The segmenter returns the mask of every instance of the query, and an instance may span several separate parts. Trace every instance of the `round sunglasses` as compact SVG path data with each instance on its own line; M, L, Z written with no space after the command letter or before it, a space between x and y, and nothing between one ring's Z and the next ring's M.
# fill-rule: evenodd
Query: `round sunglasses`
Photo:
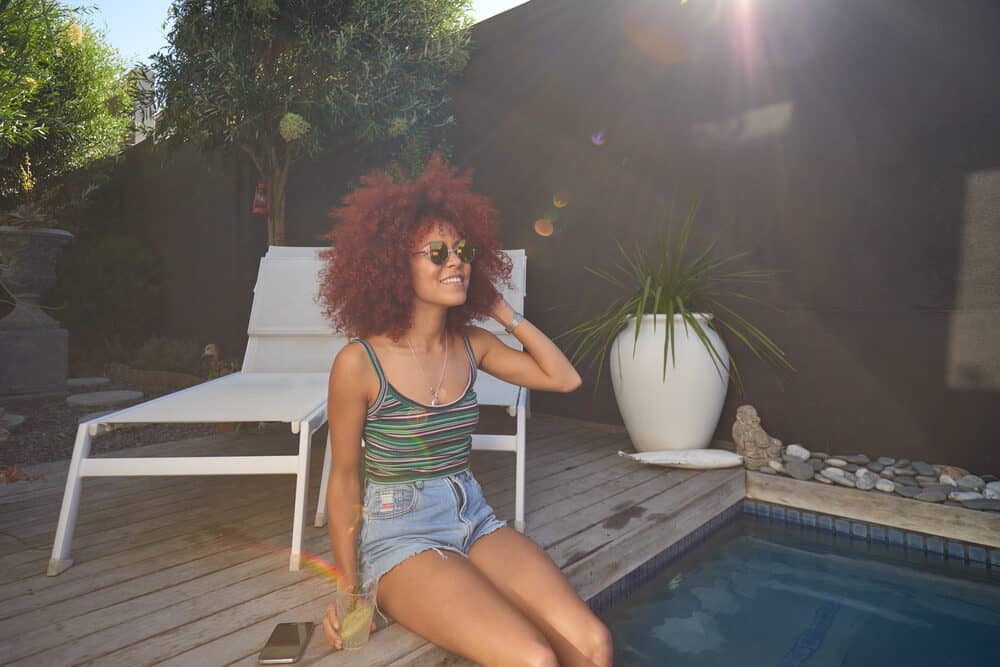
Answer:
M412 253L413 255L422 254L427 256L435 265L442 266L447 263L450 252L454 254L463 264L469 264L475 259L477 252L475 247L467 240L463 239L458 241L453 249L449 249L445 241L439 240L432 241L422 250Z

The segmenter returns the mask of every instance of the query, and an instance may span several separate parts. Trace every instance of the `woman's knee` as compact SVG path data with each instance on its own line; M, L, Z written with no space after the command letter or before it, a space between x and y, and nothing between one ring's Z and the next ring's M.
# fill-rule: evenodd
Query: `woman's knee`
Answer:
M613 646L611 633L605 624L595 617L591 622L583 635L585 645L580 648L587 658L597 666L612 665Z
M547 643L541 642L536 642L528 645L522 648L519 652L517 663L520 667L558 667L559 664L557 656L553 649Z

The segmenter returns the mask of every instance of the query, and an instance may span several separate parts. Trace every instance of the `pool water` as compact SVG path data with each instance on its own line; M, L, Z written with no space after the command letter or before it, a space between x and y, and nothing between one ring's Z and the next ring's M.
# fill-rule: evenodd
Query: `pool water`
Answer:
M621 667L706 665L791 666L980 665L1000 666L1000 568L986 569L886 544L870 543L819 529L742 515L674 562L636 592L601 614L613 633L616 665Z

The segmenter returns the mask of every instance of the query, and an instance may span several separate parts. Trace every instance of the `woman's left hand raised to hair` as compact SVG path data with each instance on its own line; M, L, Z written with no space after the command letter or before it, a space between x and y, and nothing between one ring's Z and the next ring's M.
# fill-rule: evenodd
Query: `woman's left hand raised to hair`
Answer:
M502 295L498 293L490 312L490 316L502 326L505 327L511 322L514 317L515 313L514 309L509 304Z

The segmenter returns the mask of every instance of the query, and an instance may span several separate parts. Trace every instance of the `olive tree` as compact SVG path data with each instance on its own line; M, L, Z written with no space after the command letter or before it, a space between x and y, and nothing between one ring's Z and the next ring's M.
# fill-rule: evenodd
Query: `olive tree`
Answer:
M152 58L156 81L157 137L175 142L193 142L208 150L229 149L245 154L269 189L268 240L274 246L286 241L285 204L289 171L298 158L323 151L332 152L363 142L395 141L404 152L427 136L428 129L450 124L445 90L449 78L462 70L467 62L472 2L465 0L173 0L168 48Z

